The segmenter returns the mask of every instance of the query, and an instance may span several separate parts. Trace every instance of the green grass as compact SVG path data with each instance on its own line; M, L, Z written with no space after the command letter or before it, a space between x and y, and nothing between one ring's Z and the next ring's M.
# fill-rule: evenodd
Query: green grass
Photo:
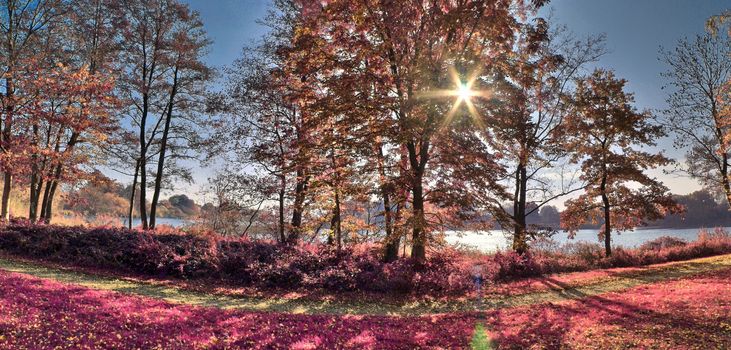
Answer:
M491 340L488 336L486 331L482 323L478 323L475 328L473 336L470 343L470 348L473 350L490 350L496 348Z
M106 290L160 299L173 303L227 309L243 309L253 311L266 311L311 314L414 315L475 311L475 303L471 301L430 301L403 303L379 303L356 301L323 301L288 298L265 298L245 297L227 294L202 293L169 285L125 279L113 278L78 272L70 269L52 268L0 257L0 269L95 289ZM591 296L628 289L640 285L687 277L702 273L731 268L731 255L725 255L660 266L652 266L635 271L618 273L611 277L577 286L570 286L559 283L548 276L541 280L550 288L545 291L509 296L487 293L482 303L483 309L493 309L579 299Z

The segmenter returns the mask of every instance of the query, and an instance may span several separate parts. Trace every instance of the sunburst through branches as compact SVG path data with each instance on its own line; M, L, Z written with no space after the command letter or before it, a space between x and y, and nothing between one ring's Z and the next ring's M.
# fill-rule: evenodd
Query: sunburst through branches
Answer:
M462 75L458 72L456 68L452 67L449 70L450 81L453 86L449 89L435 89L424 95L424 97L431 98L454 98L454 102L444 121L444 125L449 125L459 110L464 106L472 119L480 128L483 124L478 111L473 100L477 98L487 98L491 94L486 90L477 90L474 88L480 75L480 71L475 71L470 74L464 80Z

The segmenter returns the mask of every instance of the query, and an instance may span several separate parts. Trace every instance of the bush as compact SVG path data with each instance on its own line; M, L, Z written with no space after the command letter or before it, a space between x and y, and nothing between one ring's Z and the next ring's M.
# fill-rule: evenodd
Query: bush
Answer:
M206 278L223 280L235 285L265 289L307 290L395 292L440 295L463 293L469 286L468 276L454 262L459 256L437 252L421 265L406 258L386 265L378 259L378 250L364 249L357 251L350 249L337 250L326 246L298 246L280 245L270 242L223 238L210 235L189 235L167 230L163 233L143 232L119 228L99 228L44 226L25 223L13 223L0 228L0 250L21 256L44 259L64 264L136 273L151 276L190 279Z
M658 251L664 249L675 247L679 247L684 246L688 244L686 241L675 237L667 236L663 236L655 239L656 240L649 241L641 245L639 248L640 251L647 251L651 250Z
M637 266L731 253L731 234L723 230L702 231L697 241L689 243L672 237L661 237L635 249L615 248L612 256L606 259L601 245L580 242L567 244L559 248L551 244L523 255L511 251L485 255L446 249L431 253L425 263L403 258L388 264L379 260L379 249L371 244L339 250L323 245L279 245L272 242L225 238L209 234L197 235L168 230L163 233L143 232L118 228L93 228L32 225L26 222L14 222L0 228L0 250L20 256L46 260L63 264L164 277L217 280L244 287L298 291L322 290L339 292L354 291L413 294L423 296L463 295L473 289L471 272L474 265L481 264L488 281L499 282L554 273L582 271L600 268Z

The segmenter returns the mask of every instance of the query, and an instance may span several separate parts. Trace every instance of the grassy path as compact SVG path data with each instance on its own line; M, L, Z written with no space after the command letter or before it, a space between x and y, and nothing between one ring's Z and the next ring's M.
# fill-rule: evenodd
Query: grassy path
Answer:
M370 315L417 315L456 312L475 311L474 302L428 302L397 304L326 301L315 301L299 299L272 299L239 297L227 295L202 293L165 285L106 277L78 272L68 269L51 268L0 257L0 269L85 287L161 299L172 303L228 309L281 312L300 314L347 314ZM544 291L511 296L499 295L486 295L480 309L487 310L579 299L602 294L620 291L641 285L688 277L703 273L722 270L731 268L731 254L682 262L647 267L630 272L618 272L600 280L590 281L583 285L568 286L548 276L540 280L548 288Z

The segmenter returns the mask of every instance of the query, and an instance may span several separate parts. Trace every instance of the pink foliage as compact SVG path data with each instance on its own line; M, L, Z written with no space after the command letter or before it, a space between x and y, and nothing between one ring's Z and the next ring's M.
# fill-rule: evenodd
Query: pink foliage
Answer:
M339 250L323 245L279 245L273 242L222 238L212 234L196 235L168 231L164 233L142 232L116 228L91 228L32 225L27 223L15 223L0 227L0 250L17 256L107 271L118 274L197 280L205 280L207 284L221 284L258 290L271 290L303 292L321 291L332 292L359 292L441 297L465 296L473 291L471 272L474 265L482 265L488 281L501 283L559 273L567 273L619 267L634 267L731 253L731 235L722 230L701 233L698 241L688 243L672 238L662 237L637 249L616 248L611 258L604 257L602 247L596 244L577 243L531 251L523 256L511 251L488 255L468 254L447 248L431 253L425 263L403 258L389 264L380 261L380 248L374 245L362 245Z
M504 349L582 348L590 349L625 348L680 349L699 349L724 348L731 343L731 291L731 269L719 272L680 280L642 286L626 291L582 298L581 300L556 304L549 303L487 312L487 324L492 330L492 338Z
M223 310L170 304L162 301L66 285L51 281L0 271L0 348L7 349L103 348L118 349L142 348L147 349L191 349L195 348L218 349L232 348L253 349L452 349L466 348L474 326L474 315L434 315L418 317L311 315Z

